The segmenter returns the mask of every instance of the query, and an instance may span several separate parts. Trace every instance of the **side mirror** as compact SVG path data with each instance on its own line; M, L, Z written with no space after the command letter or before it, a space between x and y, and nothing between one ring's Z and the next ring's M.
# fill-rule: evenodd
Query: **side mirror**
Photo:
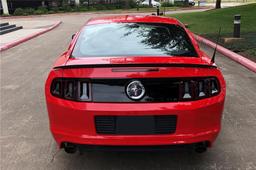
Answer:
M76 34L73 34L72 37L73 40Z

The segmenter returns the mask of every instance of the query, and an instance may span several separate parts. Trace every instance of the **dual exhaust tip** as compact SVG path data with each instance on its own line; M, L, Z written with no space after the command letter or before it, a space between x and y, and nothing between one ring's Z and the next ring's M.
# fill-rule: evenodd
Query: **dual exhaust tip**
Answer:
M64 142L62 148L64 148L65 152L69 154L73 154L77 152L78 148L77 145L73 144L74 143L69 143L65 142L65 144Z
M81 154L82 152L81 147L78 147L80 146L72 143L65 142L62 144L62 148L66 151L65 152L69 154L73 154L77 152L78 150ZM197 153L202 153L206 152L208 147L209 147L209 142L200 142L193 145L194 152L195 151Z

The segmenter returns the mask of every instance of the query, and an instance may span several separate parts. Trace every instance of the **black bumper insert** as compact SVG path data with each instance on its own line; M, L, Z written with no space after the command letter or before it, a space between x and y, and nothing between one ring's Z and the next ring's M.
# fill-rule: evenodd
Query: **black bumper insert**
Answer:
M163 115L153 116L149 115L151 116L96 116L95 119L95 124L96 132L99 134L107 134L128 135L144 135L163 134L170 134L175 133L176 129L177 120L177 116L175 115Z

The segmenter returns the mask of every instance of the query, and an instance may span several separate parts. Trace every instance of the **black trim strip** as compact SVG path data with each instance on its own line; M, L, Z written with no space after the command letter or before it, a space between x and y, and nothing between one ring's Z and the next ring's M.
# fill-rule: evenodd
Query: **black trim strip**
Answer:
M217 68L217 67L213 65L195 64L162 64L154 63L150 63L148 64L100 64L82 65L72 65L58 66L53 68L56 69L65 69L82 68L102 68L119 67L191 67L208 68Z
M159 70L159 68L135 68L137 67L133 68L125 68L121 67L123 68L112 68L112 72L158 72Z

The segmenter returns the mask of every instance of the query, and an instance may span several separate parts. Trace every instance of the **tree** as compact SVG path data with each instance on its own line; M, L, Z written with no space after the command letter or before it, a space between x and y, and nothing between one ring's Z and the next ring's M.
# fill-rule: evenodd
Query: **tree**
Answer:
M215 9L217 9L221 8L221 0L216 0L216 4Z

